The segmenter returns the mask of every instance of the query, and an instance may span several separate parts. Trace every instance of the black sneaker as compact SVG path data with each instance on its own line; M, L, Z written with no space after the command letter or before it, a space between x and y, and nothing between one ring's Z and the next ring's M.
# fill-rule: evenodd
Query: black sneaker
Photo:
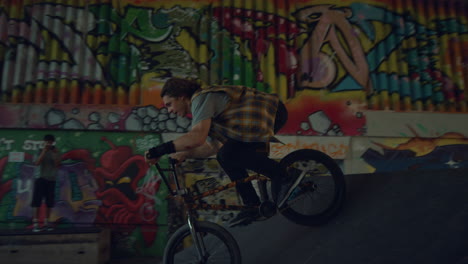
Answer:
M229 221L228 226L232 227L240 225L247 225L251 223L260 217L259 211L255 208L256 209L246 209L239 212L234 218Z
M53 225L49 223L50 224L45 225L44 228L46 231L53 231L54 229Z
M277 200L277 203L279 207L283 207L287 202L288 200L292 200L293 199L293 195L291 194L295 193L295 188L299 185L300 181L298 178L301 176L302 172L301 170L293 168L288 168L288 177L286 178L281 179L281 186L279 189ZM282 204L280 203L283 202Z

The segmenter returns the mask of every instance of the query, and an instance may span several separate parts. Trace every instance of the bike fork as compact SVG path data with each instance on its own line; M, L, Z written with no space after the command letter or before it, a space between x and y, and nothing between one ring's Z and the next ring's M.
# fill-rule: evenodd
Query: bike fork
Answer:
M199 255L200 263L205 263L205 262L207 258L208 257L203 239L200 236L197 229L196 222L190 214L188 217L188 223L191 235L198 253Z
M303 170L300 175L295 181L294 183L289 189L287 193L280 203L278 204L278 208L281 208L285 203L286 202L293 191L299 184L302 180L306 174L308 172L305 170Z

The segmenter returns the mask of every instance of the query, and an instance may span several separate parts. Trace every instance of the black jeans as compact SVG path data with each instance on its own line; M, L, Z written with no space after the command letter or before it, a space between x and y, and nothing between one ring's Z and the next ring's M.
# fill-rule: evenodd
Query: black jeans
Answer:
M231 139L229 139L218 152L217 157L218 162L230 178L233 181L248 177L247 169L269 177L273 181L277 181L285 174L285 170L274 160L269 158L267 153L264 151L266 147L266 143L262 142L242 142ZM260 204L260 200L250 181L246 183L238 184L236 188L245 205L256 205ZM283 103L280 101L275 119L274 133L275 133L283 127L287 120L288 113Z

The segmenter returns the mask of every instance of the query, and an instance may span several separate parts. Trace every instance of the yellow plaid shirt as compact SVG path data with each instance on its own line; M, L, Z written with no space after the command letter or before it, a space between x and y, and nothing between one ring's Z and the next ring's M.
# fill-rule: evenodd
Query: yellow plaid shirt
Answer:
M270 142L273 138L274 134L273 130L279 99L276 94L270 94L259 91L255 89L243 86L209 86L197 92L192 96L192 100L200 94L211 92L224 92L228 94L231 100L229 104L224 111L212 119L212 125L210 129L209 136L224 143L229 138L243 142Z

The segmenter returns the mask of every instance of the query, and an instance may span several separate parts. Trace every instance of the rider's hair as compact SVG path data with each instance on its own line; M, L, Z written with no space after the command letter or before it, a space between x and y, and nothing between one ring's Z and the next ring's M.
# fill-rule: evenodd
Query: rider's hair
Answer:
M194 81L175 77L171 77L168 81L167 80L163 87L161 93L161 97L167 96L174 97L186 97L191 98L194 93L199 89L200 89L200 84Z

